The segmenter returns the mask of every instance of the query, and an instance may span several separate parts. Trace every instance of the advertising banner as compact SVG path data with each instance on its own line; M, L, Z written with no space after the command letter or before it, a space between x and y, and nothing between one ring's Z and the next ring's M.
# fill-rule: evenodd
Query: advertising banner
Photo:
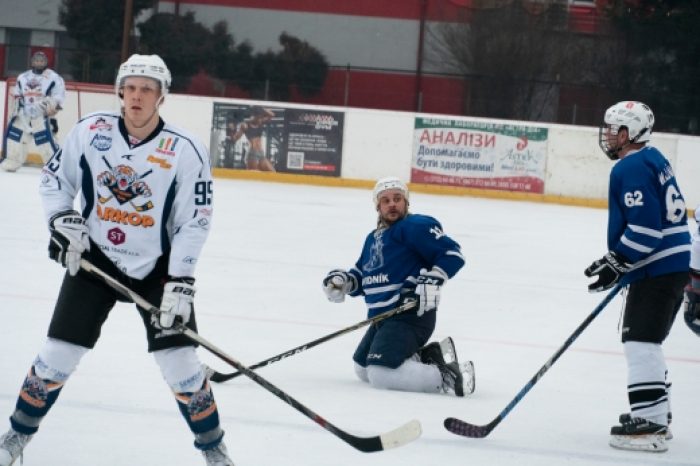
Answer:
M548 137L548 129L530 126L434 118L415 118L411 182L418 183L536 193L544 193L544 182Z
M211 143L212 166L235 169L269 171L339 177L341 172L344 113L312 109L281 108L270 106L257 106L214 102Z

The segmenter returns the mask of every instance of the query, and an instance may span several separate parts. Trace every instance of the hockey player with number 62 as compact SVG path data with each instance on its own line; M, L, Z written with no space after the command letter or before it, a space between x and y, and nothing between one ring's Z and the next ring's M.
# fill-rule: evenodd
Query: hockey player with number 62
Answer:
M409 214L409 194L407 186L398 178L391 177L378 180L373 191L374 205L379 215L377 228L367 236L359 259L351 270L333 269L323 281L323 289L330 302L342 303L346 295L364 297L370 318L400 306L414 304L412 308L379 322L372 323L353 356L357 376L375 388L432 393L452 391L459 397L474 391L474 375L472 362L459 364L451 338L426 345L434 330L441 291L444 284L458 272L465 263L459 245L444 233L441 224L430 216ZM450 362L445 361L444 354L450 354Z
M171 74L159 56L132 55L118 70L115 91L123 105L121 112L99 112L86 116L72 129L60 150L56 152L43 169L40 191L50 234L49 257L67 268L48 330L48 337L28 372L10 420L11 429L0 438L0 466L9 466L21 455L82 358L97 342L103 325L117 301L131 302L100 279L80 267L82 257L141 296L161 311L155 315L137 306L144 325L148 345L183 417L193 434L195 446L203 455L208 466L232 466L225 446L217 407L208 379L203 371L192 340L172 328L176 320L197 332L193 303L196 289L194 275L195 267L211 226L213 204L212 177L208 152L201 142L189 132L163 121L158 112L171 84ZM74 199L80 195L80 212L74 210ZM102 380L94 383L118 384L119 380Z
M668 450L670 407L670 389L664 355L661 346L668 335L683 300L683 290L689 280L690 241L685 203L670 163L656 148L648 146L654 122L654 115L648 106L640 102L624 101L613 105L606 112L599 136L600 147L611 160L619 160L611 171L609 187L608 253L585 269L585 276L598 278L589 287L589 291L596 292L611 288L618 283L628 287L622 322L622 340L628 368L628 397L631 411L619 417L620 424L611 428L610 446L620 449L659 452Z

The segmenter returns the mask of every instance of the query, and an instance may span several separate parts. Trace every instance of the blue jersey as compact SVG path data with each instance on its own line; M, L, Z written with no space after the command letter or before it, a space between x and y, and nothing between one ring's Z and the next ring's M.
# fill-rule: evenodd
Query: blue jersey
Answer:
M432 217L421 215L410 215L390 227L369 234L366 239L359 259L350 271L360 285L349 295L353 296L364 295L368 310L368 318L395 308L401 288L415 288L417 276L423 268L430 270L434 267L441 269L449 278L453 277L464 264L464 258L461 253L459 244L444 234L440 223Z
M688 271L690 260L690 236L687 222L686 205L669 162L655 147L645 147L638 151L630 153L616 164L610 175L609 204L608 249L622 254L634 263L634 268L620 281L623 286L641 279L677 272Z

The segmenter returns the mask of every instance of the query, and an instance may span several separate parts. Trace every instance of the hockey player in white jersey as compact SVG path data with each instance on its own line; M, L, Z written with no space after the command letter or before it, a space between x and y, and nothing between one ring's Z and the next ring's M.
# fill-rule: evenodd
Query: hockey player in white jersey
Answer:
M166 98L171 81L170 72L159 56L132 55L119 69L115 87L123 106L121 112L98 112L83 118L71 131L63 145L43 168L40 190L50 233L49 256L67 268L48 331L48 338L31 367L22 386L15 410L10 417L11 429L0 438L0 466L12 464L33 436L81 359L97 342L101 329L116 301L129 301L100 280L80 268L80 258L84 257L162 310L157 318L138 307L146 330L148 346L174 395L176 403L194 436L194 446L204 454L207 465L232 466L225 446L216 403L192 341L171 328L177 317L196 332L193 304L195 267L211 226L213 203L211 168L206 148L189 132L164 122L159 115L159 108ZM73 210L73 200L80 195L80 212Z
M357 376L375 388L432 393L452 391L459 397L474 392L474 373L471 361L460 365L450 338L443 342L426 344L434 331L441 290L444 284L458 272L464 264L464 258L457 243L444 233L441 224L430 216L409 214L409 194L407 186L398 178L391 177L378 180L373 191L374 204L379 215L377 228L366 237L361 255L355 266L348 270L337 269L330 271L323 281L323 289L330 302L343 302L346 295L364 297L370 318L413 301L415 306L383 321L371 325L355 352L353 358ZM450 362L445 361L444 354L450 354Z
M9 115L10 120L3 141L3 150L4 160L0 164L0 168L6 171L13 172L19 169L27 159L29 143L33 140L42 159L45 164L58 148L55 136L57 125L56 121L53 117L60 111L65 98L65 85L63 79L55 72L48 68L48 58L43 52L36 52L31 59L31 69L18 77L15 90L15 96L16 102L14 115Z

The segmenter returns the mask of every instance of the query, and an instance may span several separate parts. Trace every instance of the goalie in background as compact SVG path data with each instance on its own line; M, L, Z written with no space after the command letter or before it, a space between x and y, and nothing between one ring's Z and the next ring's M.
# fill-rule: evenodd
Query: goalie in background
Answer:
M57 123L53 117L61 110L61 105L65 98L65 85L63 79L55 72L48 68L48 58L44 53L39 51L34 54L31 59L31 69L20 75L17 80L15 92L16 105L14 114L10 118L3 142L3 154L4 158L0 164L2 170L12 172L17 171L26 161L30 142L33 140L42 159L45 164L58 148L56 139Z

